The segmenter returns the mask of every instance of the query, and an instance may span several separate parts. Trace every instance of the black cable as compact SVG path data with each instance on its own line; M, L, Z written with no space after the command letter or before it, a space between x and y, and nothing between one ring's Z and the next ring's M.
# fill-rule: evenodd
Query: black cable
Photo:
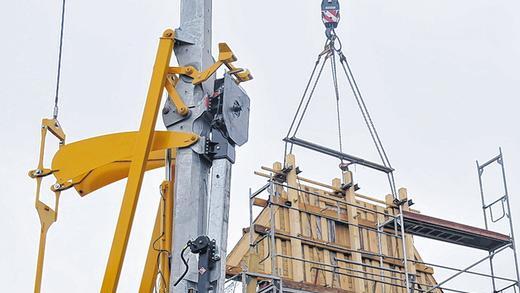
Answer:
M178 280L174 283L174 287L176 286L183 280L189 269L189 265L187 260L184 258L184 254L185 252L189 247L190 246L186 245L181 252L181 258L185 266L185 270Z
M61 21L60 32L59 47L57 73L56 84L56 86L54 103L53 118L57 120L58 114L58 109L59 91L61 72L62 52L63 42L64 24L65 14L66 0L62 0L62 5Z

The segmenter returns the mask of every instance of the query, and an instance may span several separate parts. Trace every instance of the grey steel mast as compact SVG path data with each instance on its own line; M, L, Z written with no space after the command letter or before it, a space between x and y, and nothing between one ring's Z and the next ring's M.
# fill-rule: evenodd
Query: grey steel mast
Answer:
M189 117L182 121L175 121L175 117L169 115L174 107L168 102L163 111L163 116L166 127L170 130L192 131L200 135L202 139L192 148L179 149L176 156L175 207L174 214L171 280L175 282L185 270L180 254L187 242L207 233L206 229L207 215L209 177L211 162L203 157L205 138L209 135L210 125L202 116L204 110L203 101L206 95L213 93L214 76L205 82L202 87L192 85L191 81L182 77L176 87L178 92L191 111ZM201 71L214 63L211 53L212 29L212 0L181 0L180 26L176 31L175 53L179 66L186 66L191 65ZM175 288L170 283L170 292L188 292L188 289L197 287L198 274L196 257L189 256L189 270L186 276Z
M175 88L189 109L189 115L180 115L174 105L168 99L163 109L163 120L168 130L194 132L200 136L200 140L190 148L178 149L176 157L176 171L174 192L175 198L172 253L172 260L170 292L189 292L191 288L198 292L222 292L225 279L225 260L227 244L231 171L235 158L235 146L244 144L248 139L249 110L250 105L248 96L238 83L252 78L248 71L228 66L232 70L221 79L215 79L214 75L201 85L193 85L191 78L181 75ZM180 26L175 33L175 53L179 66L192 66L202 72L215 62L211 54L212 34L212 0L181 0ZM196 240L189 245L191 252L199 255L189 255L189 269L183 279L175 286L175 282L184 274L185 266L181 259L181 255L188 242ZM243 72L242 77L236 77L237 72Z

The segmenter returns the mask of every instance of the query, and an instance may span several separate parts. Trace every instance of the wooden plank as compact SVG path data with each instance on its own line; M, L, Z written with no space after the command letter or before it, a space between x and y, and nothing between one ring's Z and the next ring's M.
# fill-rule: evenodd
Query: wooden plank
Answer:
M330 225L331 225L330 220L327 219L323 217L321 217L321 221L322 233L322 239L327 243L331 242L330 239L331 235L329 235L329 230L331 229ZM328 265L330 265L325 267L330 270L331 269L330 264L331 266L330 255L330 251L326 249L326 250L323 251L323 258L322 262ZM332 285L332 273L330 272L325 272L325 283L328 287ZM324 201L320 201L319 206L323 211L327 208L325 203Z
M345 196L346 201L349 203L356 203L353 176L351 171L347 171L343 173L343 180L346 185L351 185L351 187L347 189ZM360 241L359 230L357 227L351 226L349 228L349 235L351 247L354 250L360 250ZM347 209L348 222L357 225L358 223L358 219L357 208L349 205ZM354 292L362 292L365 288L364 284L365 284L364 280L360 278L354 278L353 282ZM361 253L352 253L352 259L354 262L361 263L362 261L362 257ZM358 265L353 265L353 269L360 271L362 270L362 267ZM353 273L354 276L358 276L363 277L358 273Z
M287 166L291 166L291 169L287 175L287 182L288 186L293 187L287 190L288 199L291 203L291 205L297 209L299 208L299 198L297 189L299 189L297 182L296 166L295 157L293 154L288 154L286 158ZM289 217L289 232L291 236L299 236L301 233L301 220L299 211L291 209L288 211ZM292 261L293 280L297 282L302 282L304 279L303 263L299 261ZM301 259L303 258L302 244L300 240L292 238L290 241L291 245L291 255L296 258Z

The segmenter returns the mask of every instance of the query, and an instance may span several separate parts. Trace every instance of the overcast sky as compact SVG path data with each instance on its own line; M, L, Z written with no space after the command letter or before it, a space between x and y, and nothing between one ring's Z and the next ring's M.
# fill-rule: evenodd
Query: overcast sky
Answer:
M519 97L520 35L519 2L510 0L467 0L449 1L397 0L391 1L342 1L342 18L338 33L396 172L397 186L406 186L418 209L426 214L483 227L475 160L492 158L503 146L517 235L520 235L520 133ZM0 277L2 292L30 292L33 287L40 223L34 207L35 182L25 174L36 167L41 118L51 116L57 54L60 1L17 0L0 2L0 85L2 138L0 144L1 207ZM238 57L240 65L251 69L255 79L244 85L252 100L249 143L238 150L232 183L231 224L228 248L235 244L248 220L243 212L247 207L247 188L261 186L263 179L255 178L253 171L282 158L284 136L314 61L324 42L319 0L251 1L214 1L213 44L226 40ZM165 28L178 26L180 1L84 1L68 0L64 46L60 119L70 142L103 134L137 129L145 97L159 36ZM49 232L42 292L97 292L100 287L125 184L119 182L81 199L73 190L62 193L59 219ZM136 292L140 279L158 200L163 171L159 170L146 175L120 282L120 292ZM302 126L301 137L336 148L337 140L330 77L326 74ZM372 144L344 80L341 80L344 151L376 160ZM485 253L417 238L416 244L425 260L458 267L469 265ZM336 161L297 150L296 155L304 176L328 182L339 175ZM357 167L354 175L364 193L382 198L387 192L385 180ZM473 292L489 292L489 283L466 277L450 285ZM496 173L488 173L490 198L501 196ZM497 260L502 273L512 277L513 266L510 255ZM47 191L52 181L48 178L43 189ZM496 230L507 233L506 227L500 225ZM157 129L165 129L160 120ZM447 275L439 271L439 280Z

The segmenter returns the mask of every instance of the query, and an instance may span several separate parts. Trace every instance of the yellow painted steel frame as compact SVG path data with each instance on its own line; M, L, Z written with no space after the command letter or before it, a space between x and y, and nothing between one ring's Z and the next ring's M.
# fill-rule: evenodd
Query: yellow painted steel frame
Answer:
M185 116L189 114L189 110L188 108L176 90L175 86L178 80L177 74L184 75L193 78L192 83L194 86L202 83L209 79L223 64L229 69L229 74L233 75L237 83L248 81L253 78L249 70L238 68L233 65L233 62L237 61L237 58L226 43L219 43L219 53L218 60L208 68L200 73L194 66L176 67L169 67L168 72L167 81L165 85L171 100L180 115Z
M161 199L156 217L153 231L150 242L144 270L141 281L139 292L144 293L149 293L153 292L154 288L158 287L158 292L163 293L169 292L170 276L170 262L173 228L174 195L173 193L175 165L170 166L172 176L172 180L165 180L161 185ZM156 286L157 282L160 285Z
M169 67L174 45L174 30L168 29L163 34L160 40L139 131L113 134L96 137L65 145L65 135L56 119L43 119L39 161L37 169L29 172L29 176L36 179L37 184L35 205L40 218L41 230L35 286L35 292L40 293L47 230L57 219L60 191L73 187L83 196L102 187L121 179L128 178L109 257L104 276L101 292L116 292L145 171L164 166L164 149L170 149L174 155L176 148L190 146L198 140L198 136L192 133L154 130L163 92L165 87L180 115L189 115L189 110L175 89L178 78L175 74L182 74L193 78L192 84L196 85L205 81L224 64L237 83L253 79L249 71L236 67L231 63L238 60L226 43L219 44L219 56L218 61L201 73L193 67ZM168 181L164 181L161 186L162 198L157 214L154 228L139 292L151 292L155 287L157 276L161 275L160 292L168 292L170 272L170 253L173 231L173 211L174 199L173 190L174 176ZM41 178L51 174L58 180L51 188L56 194L54 210L40 200ZM52 169L44 168L43 164L46 136L48 130L60 140L60 147L52 162ZM174 175L174 165L169 167ZM158 241L159 249L155 249Z
M237 83L248 81L253 78L249 70L238 68L233 65L233 61L234 62L238 60L230 48L226 43L219 43L219 54L218 59L215 63L205 70L201 72L192 66L180 67L170 67L168 72L172 74L180 74L188 76L193 78L192 84L197 85L202 83L209 79L223 64L230 70L229 74L235 76Z
M41 226L36 274L34 290L35 293L39 293L41 289L42 276L47 232L51 225L57 221L60 192L58 191L55 192L55 204L53 209L40 200L41 186L43 177L52 174L53 170L44 167L45 144L48 130L58 139L61 147L65 142L65 135L59 123L56 119L43 119L41 127L41 139L38 166L36 170L29 171L29 177L36 179L37 184L35 205L40 219Z
M137 135L133 158L130 167L129 173L122 204L103 281L101 292L115 292L117 287L132 225L147 160L152 143L152 140L161 100L166 81L166 77L174 44L174 34L173 30L166 30L161 37L154 66L152 77L147 97L139 131Z

